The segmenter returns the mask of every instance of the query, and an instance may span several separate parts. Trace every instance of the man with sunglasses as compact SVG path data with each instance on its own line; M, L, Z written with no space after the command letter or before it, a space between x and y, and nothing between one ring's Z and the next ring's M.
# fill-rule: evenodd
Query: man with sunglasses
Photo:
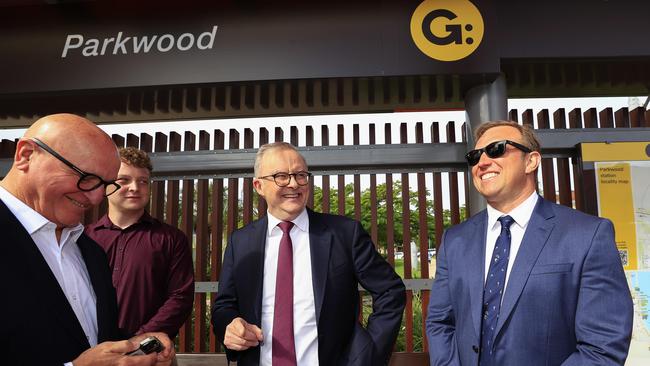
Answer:
M71 114L57 114L44 117L35 122L17 143L12 167L0 184L0 225L2 252L0 259L0 292L5 297L0 303L0 342L3 346L2 365L112 365L120 363L126 365L168 365L173 355L173 346L167 335L160 333L149 333L126 341L114 342L119 338L117 326L117 304L107 260L101 248L84 234L80 222L86 210L100 203L104 196L115 192L120 186L114 182L120 165L117 150L110 137L88 120ZM152 334L161 340L165 348L161 353L143 356L127 356L123 354L137 349L139 341Z
M431 365L531 366L538 365L624 365L631 338L633 309L631 297L614 239L613 226L609 220L591 216L546 200L537 194L537 172L541 159L539 142L530 127L507 121L483 123L476 131L476 149L466 154L474 185L487 202L488 208L445 232L438 252L436 273L430 296L426 328Z
M304 158L290 143L278 142L259 147L255 162L253 186L266 203L269 209L264 217L232 233L224 257L217 296L212 308L212 322L215 335L226 348L227 358L241 366L260 365L279 366L386 365L398 333L405 302L404 284L393 269L377 252L369 236L359 222L340 216L318 213L306 208L310 192L310 175ZM363 286L373 297L373 310L364 329L359 322L359 285Z

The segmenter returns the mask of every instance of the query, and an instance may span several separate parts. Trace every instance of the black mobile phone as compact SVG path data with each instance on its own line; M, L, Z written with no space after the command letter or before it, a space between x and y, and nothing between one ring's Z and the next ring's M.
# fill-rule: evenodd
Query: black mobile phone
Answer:
M160 352L165 348L162 344L157 338L153 336L149 336L140 342L138 349L125 354L130 356L137 355L143 355L152 353L156 352L156 353Z

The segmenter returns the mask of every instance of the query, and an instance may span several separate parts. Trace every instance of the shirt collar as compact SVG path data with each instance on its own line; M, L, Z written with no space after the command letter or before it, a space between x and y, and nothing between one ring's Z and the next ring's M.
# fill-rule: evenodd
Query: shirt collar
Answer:
M498 219L502 216L507 215L511 216L519 227L524 228L527 226L528 221L529 221L538 199L538 194L534 191L527 199L508 213L502 213L488 204L487 206L488 220L488 231L494 228Z
M309 229L309 219L307 209L304 209L295 219L291 221L296 227L302 231L307 232ZM267 211L268 222L268 226L267 235L270 235L273 229L278 228L277 225L283 221L275 217L269 212Z
M55 228L56 225L9 192L4 187L0 186L0 198L23 226L30 236L49 224ZM83 231L83 225L79 223L73 227L67 227L62 230L66 232L70 231L70 235L75 241Z
M98 228L107 229L117 228L121 230L122 229L113 224L107 214L103 215L97 222L95 229L100 229ZM155 219L145 210L143 214L132 226L140 223L144 223L153 224Z

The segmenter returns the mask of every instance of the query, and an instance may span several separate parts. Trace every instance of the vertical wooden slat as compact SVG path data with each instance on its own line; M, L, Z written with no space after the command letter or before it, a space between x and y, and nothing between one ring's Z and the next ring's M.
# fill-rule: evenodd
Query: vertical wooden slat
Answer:
M181 229L185 234L189 241L189 245L192 247L194 240L193 223L194 201L194 185L195 183L193 179L187 179L183 181L181 209ZM182 327L179 333L179 352L189 352L191 349L192 332L191 319L188 319ZM190 132L185 132L184 141L184 151L194 151L196 144L196 136Z
M164 189L165 181L152 181L151 193L150 214L159 220L164 222ZM167 136L163 133L157 132L155 136L155 141L154 152L163 152L167 151ZM156 168L154 165L154 172Z
M524 111L522 115L522 123L523 125L527 125L531 127L535 126L534 125L533 113L532 109L528 109Z
M578 159L574 157L575 158L571 158L572 164L573 173L574 199L576 209L582 211L584 206L584 198L583 187L581 183L581 179L582 175L580 167L578 163ZM569 128L574 129L579 129L583 128L582 119L582 113L580 109L576 108L569 112Z
M556 192L555 185L553 159L551 158L543 158L541 163L542 169L543 191L543 197L552 202L556 202ZM538 113L537 117L539 129L549 129L549 113L546 108Z
M434 214L435 236L435 245L437 252L440 248L441 241L444 229L443 195L442 188L442 174L439 172L433 172L433 194ZM430 128L431 129L432 143L440 143L439 128L438 122L433 122Z
M119 149L120 148L125 146L125 139L124 137L117 134L112 134L111 137L113 141Z
M402 248L404 255L404 279L409 279L413 278L412 273L411 245L410 224L410 198L409 177L409 173L401 173L401 180L402 218ZM406 323L406 352L413 352L413 333L414 329L413 320L413 309L412 305L413 294L413 290L406 290L406 297L405 317ZM408 143L407 123L400 124L400 143L404 144Z
M306 146L310 147L314 146L314 131L312 126L306 126L305 133ZM314 176L309 181L309 195L307 203L307 206L314 210Z
M291 126L290 129L290 142L292 145L297 147L299 144L299 132L297 127L295 126Z
M388 261L391 265L395 266L395 246L394 223L393 182L393 174L387 173L385 177L386 181L386 195L385 199L386 203L386 229L387 255ZM384 127L385 144L389 145L392 143L391 128L390 123L386 123Z
M361 221L361 197L360 174L354 174L354 193L353 191L354 197L354 217L357 221ZM353 124L353 144L358 147L360 143L360 133L358 124ZM365 228L366 230L369 228Z
M144 151L148 153L152 153L153 143L153 137L150 135L145 133L141 133L140 136L140 144L139 148ZM151 197L150 195L150 199L147 203L145 207L145 210L150 213L151 212L151 208L152 200L151 202Z
M558 181L559 197L559 203L568 207L572 207L571 183L568 158L558 158L556 161L556 168ZM554 129L566 129L566 123L565 110L562 107L553 113Z
M258 219L261 218L266 215L267 210L267 206L266 202L262 197L258 195ZM269 141L269 133L267 129L262 127L259 131L259 146L266 145Z
M237 227L239 215L238 208L239 178L229 178L228 181L227 225L227 232L229 236ZM230 129L229 138L229 149L239 149L239 132L234 129Z
M126 146L129 147L139 148L140 142L139 143L139 138L137 135L130 133L127 134L126 142Z
M243 180L243 202L242 206L243 214L243 224L245 225L253 221L253 192L252 177L244 177ZM244 132L244 148L249 149L253 148L254 137L251 129L246 128Z
M600 126L600 128L612 128L614 127L613 114L613 109L610 107L608 107L599 112Z
M644 111L645 111L643 107L637 107L629 112L630 120L630 127L641 127L645 126L645 116Z
M224 236L224 183L222 178L213 179L212 201L211 226L211 256L210 260L211 266L210 281L218 281L221 270ZM214 150L223 150L225 145L225 136L223 132L219 130L214 130ZM210 352L216 352L220 350L220 345L217 341L213 331L210 331ZM214 299L216 293L210 293L211 299Z
M615 112L614 116L615 122L615 127L618 128L627 128L631 127L630 124L630 119L629 112L627 107L623 107L625 108L621 108Z
M207 179L199 179L197 182L197 206L196 229L195 256L195 281L202 282L207 280L207 274L209 230L208 217L209 187L209 183ZM194 298L194 352L206 352L206 321L207 317L206 294L196 292ZM210 134L205 131L199 131L199 150L210 150Z
M330 213L330 175L322 175L322 198L321 213ZM321 126L321 130L322 146L329 146L329 130L327 125Z
M460 210L459 195L458 172L449 172L450 204L451 224L454 225L460 223ZM447 141L452 142L456 142L455 122L449 121L446 127Z
M378 212L377 189L377 181L376 174L370 174L370 201L371 227L370 231L371 237L376 248L382 247L379 242L378 235ZM375 124L371 123L369 126L369 145L376 145Z
M418 234L420 258L420 278L429 278L429 269L428 252L429 244L428 235L427 200L425 174L421 172L417 173L418 200L417 204L418 208L418 220L419 230ZM428 302L428 291L424 290L420 292L420 305L422 314L420 328L421 334L426 334L425 324L424 319L426 319ZM416 125L416 144L424 144L423 124L419 121ZM422 343L423 351L427 351L428 347L426 337L422 337Z
M276 127L274 130L274 136L275 142L280 142L284 141L284 132L282 128L280 127Z
M598 128L598 114L595 108L589 108L591 109L587 109L584 113L584 127L587 128Z
M346 202L345 181L345 175L339 174L337 177L337 192L338 210L338 214L345 216L346 212L345 211ZM337 145L342 146L344 145L344 141L345 135L344 126L340 123L337 127Z

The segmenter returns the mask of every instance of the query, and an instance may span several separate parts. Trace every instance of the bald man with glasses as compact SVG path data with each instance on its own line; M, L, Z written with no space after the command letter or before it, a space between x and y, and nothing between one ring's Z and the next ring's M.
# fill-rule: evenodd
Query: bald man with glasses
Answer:
M100 203L104 197L115 192L120 187L115 181L120 164L116 147L109 136L88 120L72 114L56 114L41 118L32 125L18 141L12 167L0 184L0 225L2 254L0 258L0 292L4 297L0 304L0 343L3 347L1 363L9 365L155 365L168 365L173 357L173 346L167 335L160 333L150 333L119 342L116 295L111 282L111 274L105 254L97 244L83 234L83 226L80 222L86 210ZM141 340L150 335L157 336L166 348L161 352L142 356L126 356L125 353L135 350Z
M218 292L212 308L212 322L215 335L225 347L228 359L242 366L258 365L281 366L386 365L398 333L405 302L405 289L402 281L389 264L378 254L369 236L359 222L341 216L317 213L305 207L310 193L309 181L311 176L304 158L290 143L277 142L259 147L255 162L253 185L258 194L267 201L268 211L264 217L232 233L224 256ZM372 295L373 311L365 328L359 322L359 284Z

